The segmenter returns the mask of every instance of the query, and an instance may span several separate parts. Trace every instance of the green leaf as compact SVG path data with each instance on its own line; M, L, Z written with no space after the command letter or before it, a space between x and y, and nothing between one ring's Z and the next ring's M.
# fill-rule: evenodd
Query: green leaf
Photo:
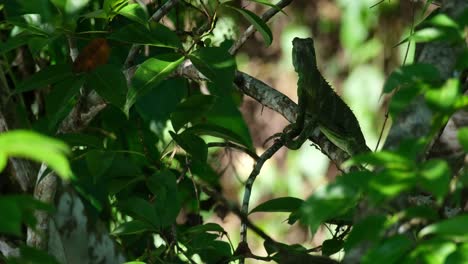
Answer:
M248 10L240 8L238 8L234 6L229 4L229 1L226 5L226 6L233 9L238 12L248 20L255 28L258 32L260 32L267 46L271 45L273 37L272 33L270 29L266 23L259 17L254 13Z
M84 76L71 76L67 77L63 80L54 85L51 91L45 99L46 103L46 110L49 117L49 131L56 131L56 127L69 113L75 105L80 88L82 87L85 81Z
M385 226L386 220L385 216L381 215L371 215L363 219L354 225L352 230L346 240L344 247L346 251L348 251L360 243L377 242L380 237L384 234L385 230Z
M35 212L37 210L43 210L49 212L53 211L51 206L34 199L32 196L22 195L5 195L0 198L0 209L2 213L0 215L0 233L9 234L19 236L21 236L22 223L30 227L34 227L36 223Z
M175 223L176 218L180 211L181 207L178 196L177 181L176 176L169 170L165 169L157 172L152 175L147 179L146 184L148 188L155 196L154 203L154 207L158 215L158 225L162 228L167 227Z
M438 238L434 238L429 240L423 240L420 242L418 244L405 259L405 263L426 263L431 264L448 263L446 260L450 255L456 251L456 244L453 242Z
M1 1L6 14L9 15L6 17L10 19L10 18L22 16L26 14L40 14L41 20L45 21L49 21L53 14L51 9L52 7L49 0L37 0L33 1L27 0L16 0L14 1Z
M205 47L197 50L189 55L189 59L192 61L193 65L215 85L216 85L216 91L214 91L214 95L220 95L221 91L225 93L230 92L232 87L235 74L236 67L236 63L234 58L226 49L219 47Z
M0 43L0 55L2 55L21 46L28 44L31 40L43 39L46 37L38 34L22 33L9 38L4 42Z
M458 139L461 145L463 146L464 152L468 152L468 127L465 126L465 127L460 128L458 134Z
M413 163L406 157L397 153L388 151L380 151L380 152L361 154L353 157L350 161L346 163L346 166L358 164L366 164L376 166L382 166L386 168L393 169L401 170L412 169Z
M410 189L414 187L417 183L418 178L416 172L410 170L406 171L406 170L387 169L379 172L376 176L371 178L368 185L369 190L371 199L377 204L381 202L381 199L390 199L394 197L402 192Z
M106 19L108 18L108 14L102 9L99 9L97 10L83 14L83 15L80 16L87 19L92 18L102 19Z
M176 33L172 31L168 28L160 24L156 24L149 29L139 24L132 24L125 26L121 27L107 38L119 41L134 44L147 45L159 47L163 47L175 49L179 49L183 47Z
M188 128L185 130L198 135L207 135L216 137L224 139L233 142L237 143L246 147L250 149L254 149L252 145L249 145L249 142L245 141L245 139L239 135L232 131L223 127L213 124L205 124L201 123L203 124L197 124L193 126Z
M19 93L33 90L41 88L45 88L50 85L74 76L71 69L71 65L67 64L68 65L55 65L49 66L36 73L29 78L18 84L15 90L16 93Z
M15 200L11 197L5 196L7 197L0 197L0 209L2 213L0 216L0 233L14 235L19 236L21 235L22 215L21 208L17 205Z
M326 239L322 244L322 254L328 256L330 256L340 251L343 247L344 241L340 239Z
M336 216L343 214L348 210L356 205L356 203L359 197L359 190L349 186L343 182L337 182L319 188L304 202L300 210L301 220L303 223L308 225L313 234L321 224L325 221Z
M178 57L174 60L165 60L153 58L148 59L140 65L136 71L134 76L132 80L132 85L128 93L124 109L127 114L132 105L136 102L137 98L143 95L159 85L166 77L176 69L179 64L183 61L183 57Z
M90 0L51 0L52 3L58 8L65 12L65 14L70 15L76 14L88 4Z
M449 79L444 85L436 89L432 89L428 90L425 94L426 100L429 106L433 109L437 111L441 111L446 113L454 110L455 104L460 94L459 87L459 81L456 79Z
M269 2L269 0L247 0L250 1L255 2L260 4L268 6L277 10L281 12L286 15L287 15L281 8L276 5Z
M190 235L199 233L214 232L222 233L223 234L227 232L218 224L214 223L207 223L205 224L192 227L191 227L184 232L184 234Z
M93 89L101 96L107 101L123 110L125 105L127 93L127 83L125 77L120 69L117 65L107 64L98 67L89 74L87 78L87 84L89 88Z
M108 14L110 15L113 12L117 12L125 6L128 2L128 0L104 0L103 7L104 11Z
M439 81L441 79L439 71L433 65L429 64L413 64L409 65L406 65L399 68L392 72L385 83L383 93L389 93L395 89L398 88L410 86L419 83L430 83Z
M117 12L119 14L144 26L148 26L148 15L145 11L138 3L133 3L135 4L130 4L124 7Z
M449 191L450 184L450 180L452 176L451 170L446 161L442 160L433 159L425 162L422 165L419 172L422 178L421 184L424 189L432 193L436 197L438 201L441 201Z
M128 222L125 222L116 227L111 233L112 235L116 236L129 235L140 234L149 231L153 231L154 229L151 225L143 221L137 220L132 220Z
M70 151L67 145L55 139L41 135L32 131L20 130L15 130L0 134L0 157L15 157L28 158L36 161L45 163L57 172L57 174L65 180L69 179L73 176L66 156Z
M181 147L189 154L190 154L193 159L196 159L202 162L206 162L208 153L208 149L205 141L201 138L189 132L184 131L182 134L177 134L170 132L171 135L175 142Z
M293 197L280 197L282 198L278 198L270 200L269 200L259 205L250 212L249 214L251 214L255 212L293 212L300 208L299 207L303 205L304 201L301 199Z
M85 157L86 161L89 171L94 179L96 179L103 175L110 167L112 165L114 158L115 154L116 153L107 151L101 150L91 150L86 153Z
M131 197L126 200L120 201L118 205L121 209L123 211L127 213L131 216L136 220L139 220L152 225L153 228L160 228L160 219L159 212L157 212L152 204L145 200L139 197Z
M188 81L183 78L171 78L163 81L157 86L144 95L139 97L135 105L138 112L143 118L144 120L149 122L153 121L157 123L165 124L170 117L171 113L174 112L177 106L184 97L185 99L188 89Z
M444 263L449 264L468 263L468 243L465 242L465 243L458 245L456 251L452 252L446 259Z
M399 263L400 258L402 258L405 253L411 249L413 242L407 237L403 235L397 235L384 240L378 245L372 249L363 257L362 262L363 264L372 263L377 263L381 261L381 260L385 260L385 263Z
M418 237L421 238L431 234L443 236L448 237L452 237L456 238L459 237L464 239L468 239L468 215L460 215L452 218L429 225L425 227L419 232Z
M46 251L34 248L33 247L21 246L20 248L20 252L19 257L9 257L7 263L10 264L21 264L25 263L44 264L59 264L59 263L55 257L51 255L47 254L47 252Z
M188 123L196 120L203 117L213 106L216 100L216 96L197 94L187 98L187 99L178 104L175 110L171 115L171 119L172 125L175 131L180 130L184 125Z

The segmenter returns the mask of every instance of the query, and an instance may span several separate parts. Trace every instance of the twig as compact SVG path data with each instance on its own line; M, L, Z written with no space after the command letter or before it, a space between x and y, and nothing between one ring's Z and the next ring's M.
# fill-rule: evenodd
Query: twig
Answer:
M167 14L179 1L180 0L169 0L164 4L149 18L148 22L152 21L159 22L159 20ZM136 44L133 44L128 54L124 64L124 69L128 69L131 65L133 62L135 57L139 51L139 50L141 46Z
M266 160L270 159L284 144L285 138L281 137L280 139L276 140L274 144L262 154L256 163L246 182L241 211L242 215L247 215L248 213L249 202L252 190L253 185L256 178L260 172L262 167ZM247 245L247 224L245 220L246 219L242 219L241 224L241 229L240 233L241 239L240 244ZM244 257L240 257L240 263L244 263Z
M251 222L246 215L242 213L240 208L236 205L229 201L224 197L216 191L210 188L199 183L197 183L205 193L212 197L218 202L219 202L229 209L231 211L237 216L238 216L241 221L246 223L247 227L253 231L255 233L262 238L267 241L275 241L260 228Z
M237 52L240 48L256 31L255 27L252 25L250 25L232 46L229 50L229 53L233 55L237 53ZM272 8L266 11L261 17L264 22L268 21L282 9L289 5L294 0L281 0L276 4L277 8Z

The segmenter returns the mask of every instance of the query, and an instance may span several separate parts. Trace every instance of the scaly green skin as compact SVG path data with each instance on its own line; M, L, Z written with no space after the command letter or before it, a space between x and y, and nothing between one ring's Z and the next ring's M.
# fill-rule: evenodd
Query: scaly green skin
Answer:
M297 90L299 101L299 110L296 122L290 125L285 128L286 146L291 149L298 149L307 139L318 125L320 129L332 143L352 156L364 152L370 151L366 144L358 122L352 111L334 91L321 74L317 68L315 51L313 40L310 38L302 39L296 37L293 41L293 64L299 78L298 81Z

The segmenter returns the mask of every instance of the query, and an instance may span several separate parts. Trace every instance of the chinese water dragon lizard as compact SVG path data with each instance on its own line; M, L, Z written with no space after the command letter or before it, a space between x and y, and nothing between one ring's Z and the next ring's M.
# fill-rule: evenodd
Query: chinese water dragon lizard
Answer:
M330 84L326 81L318 70L313 40L310 38L294 38L292 54L294 68L298 75L297 91L299 100L298 104L299 106L296 122L289 125L284 129L283 134L285 138L285 145L291 149L297 149L304 143L318 125L320 130L332 143L352 156L361 153L370 151L366 144L358 122L355 116L351 110L345 103L334 91Z

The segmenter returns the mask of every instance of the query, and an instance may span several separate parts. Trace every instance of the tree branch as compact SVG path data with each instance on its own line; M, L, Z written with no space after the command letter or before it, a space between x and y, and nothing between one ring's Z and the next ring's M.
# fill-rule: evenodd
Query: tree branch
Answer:
M229 53L233 55L237 53L237 52L240 48L256 31L255 27L251 24L247 29L237 40L232 46L229 50ZM264 22L268 22L270 19L284 8L290 4L294 0L281 0L276 4L277 8L272 8L265 12L261 17Z
M152 21L159 22L159 20L167 14L179 1L180 0L169 0L164 4L152 15L148 21L148 22ZM133 64L135 57L138 53L141 46L142 45L139 45L133 44L128 54L124 64L124 69L127 69Z

